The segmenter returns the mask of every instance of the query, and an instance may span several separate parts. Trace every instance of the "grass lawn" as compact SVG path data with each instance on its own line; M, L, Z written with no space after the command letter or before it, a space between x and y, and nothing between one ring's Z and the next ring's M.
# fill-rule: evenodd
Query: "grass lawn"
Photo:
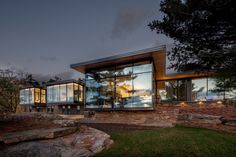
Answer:
M187 156L191 157L198 156L231 157L229 156L236 157L236 134L232 134L213 131L212 130L196 128L191 128L179 126L173 128L166 128L157 130L139 131L131 131L111 132L110 134L114 142L111 148L102 152L97 155L97 157L139 157L168 156L182 157Z

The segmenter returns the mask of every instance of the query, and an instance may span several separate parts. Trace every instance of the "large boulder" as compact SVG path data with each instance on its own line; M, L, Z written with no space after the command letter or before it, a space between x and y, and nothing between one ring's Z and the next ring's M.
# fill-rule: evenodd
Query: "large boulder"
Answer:
M49 144L44 144L37 142L25 142L27 143L22 143L12 146L11 146L7 148L2 151L0 149L0 156L3 157L60 157L61 153L59 149Z
M222 118L222 120L221 118L222 124L230 126L232 126L236 127L236 118Z
M67 135L75 132L78 129L75 127L67 127L65 128L61 128L43 129L37 129L24 131L8 133L3 134L1 138L0 139L2 141L6 144L16 143L25 141L29 141L43 139L50 139L58 137Z
M20 143L10 146L8 146L4 149L0 150L0 156L9 157L16 157L14 156L21 157L76 157L86 157L93 156L97 153L101 151L110 147L113 142L108 134L96 129L85 126L81 126L79 130L76 132L72 134L61 137L55 138L56 139L41 140L37 141Z

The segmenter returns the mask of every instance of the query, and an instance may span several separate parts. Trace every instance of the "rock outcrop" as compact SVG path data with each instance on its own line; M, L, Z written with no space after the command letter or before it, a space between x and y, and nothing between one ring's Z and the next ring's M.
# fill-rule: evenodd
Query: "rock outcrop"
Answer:
M52 139L58 137L67 135L75 132L78 129L75 127L68 127L64 128L60 128L44 129L37 129L24 131L16 132L9 133L3 134L1 139L5 144L20 143L18 142L29 141L43 139Z
M42 140L30 142L26 142L15 144L17 145L8 146L4 149L0 151L0 156L9 157L32 157L30 156L37 157L87 157L92 156L97 153L103 150L108 148L112 145L113 141L111 140L109 135L99 130L85 126L81 126L78 131L72 134L66 136L60 137L54 139Z

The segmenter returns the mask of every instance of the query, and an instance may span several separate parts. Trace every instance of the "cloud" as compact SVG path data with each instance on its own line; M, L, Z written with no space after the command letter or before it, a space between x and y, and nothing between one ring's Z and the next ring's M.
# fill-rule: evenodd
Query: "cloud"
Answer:
M34 79L40 82L45 81L43 82L49 81L52 77L52 79L56 76L62 79L63 80L67 80L75 78L73 77L74 75L74 71L70 70L62 72L61 73L51 74L46 75L44 74L32 74Z
M44 61L55 61L57 58L53 56L49 57L50 56L40 56L40 59Z
M128 34L134 31L139 27L140 27L150 13L150 11L139 8L125 8L127 9L122 9L118 14L114 22L114 25L111 33L111 37L112 39L123 38Z

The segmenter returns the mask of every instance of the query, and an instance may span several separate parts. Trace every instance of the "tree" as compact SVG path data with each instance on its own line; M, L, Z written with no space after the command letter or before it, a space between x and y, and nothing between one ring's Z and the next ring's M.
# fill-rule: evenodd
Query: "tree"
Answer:
M218 87L222 86L229 90L236 89L236 54L235 50L236 44L236 12L234 2L233 0L163 0L160 5L161 7L160 11L164 13L163 19L159 20L155 20L148 24L151 30L164 34L171 38L175 41L173 49L167 53L168 57L171 62L170 68L180 71L193 70L197 72L214 72L218 78Z
M0 69L0 112L15 112L17 106L19 102L19 82L14 72L13 71L8 69L4 70Z

